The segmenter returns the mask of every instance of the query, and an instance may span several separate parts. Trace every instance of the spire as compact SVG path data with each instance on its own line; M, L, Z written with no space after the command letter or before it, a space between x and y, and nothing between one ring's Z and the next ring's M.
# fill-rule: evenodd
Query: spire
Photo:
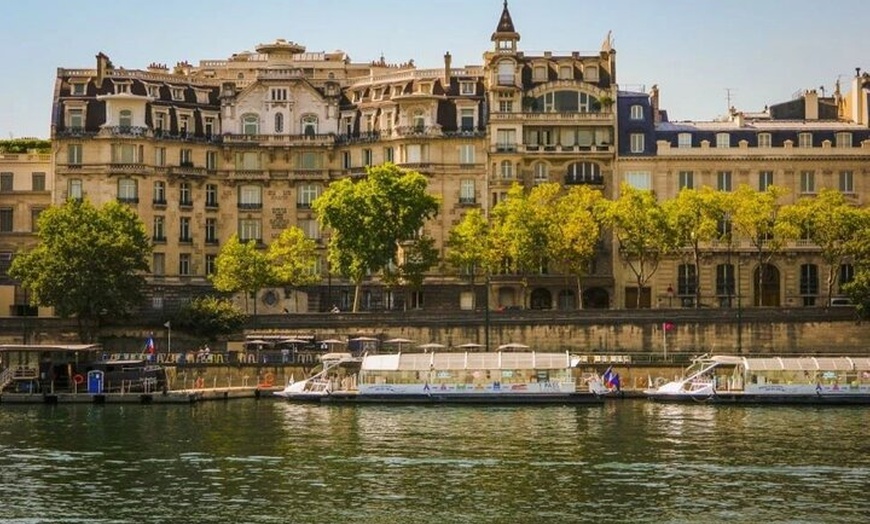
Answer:
M505 37L515 40L519 40L519 36L515 29L508 7L507 0L504 0L503 10L496 29L491 38L494 42L498 39L505 39Z

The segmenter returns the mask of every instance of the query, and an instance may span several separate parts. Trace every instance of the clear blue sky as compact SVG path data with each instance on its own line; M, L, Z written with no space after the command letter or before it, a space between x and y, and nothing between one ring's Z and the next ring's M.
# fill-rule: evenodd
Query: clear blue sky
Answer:
M252 50L257 44L283 38L305 45L311 51L345 50L354 61L370 61L384 54L388 62L403 62L413 58L418 67L442 67L444 52L451 51L454 66L480 64L502 9L502 0L192 0L106 1L30 0L3 8L0 36L0 60L5 72L0 93L0 138L27 136L48 137L52 94L56 67L94 67L94 54L105 51L116 66L143 70L151 61L172 65L181 60L222 59L242 50ZM759 111L767 104L788 100L797 90L824 87L829 94L839 76L846 88L856 66L869 69L870 31L870 0L839 0L827 4L817 0L509 0L509 6L525 51L597 51L608 30L612 30L617 52L618 83L625 87L660 85L662 105L674 120L708 120L726 113L726 88L731 90L732 104L743 111Z

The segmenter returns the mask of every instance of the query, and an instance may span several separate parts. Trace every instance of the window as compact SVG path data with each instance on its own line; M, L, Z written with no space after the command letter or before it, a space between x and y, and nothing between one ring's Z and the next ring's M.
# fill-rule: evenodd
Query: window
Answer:
M508 113L513 112L513 101L511 100L500 100L499 103L499 112L501 112Z
M299 220L299 226L307 238L314 240L320 240L321 236L319 224L317 221L318 220L310 219Z
M131 178L119 178L117 184L117 197L119 201L129 203L138 203L137 185L137 181Z
M86 94L86 83L82 82L71 82L70 86L71 88L71 95L76 96L81 96Z
M678 133L678 148L692 148L692 133Z
M155 166L166 166L166 148L162 147L156 147L155 150Z
M44 172L33 172L31 175L31 191L45 191L45 187L46 175Z
M848 148L852 147L852 134L848 132L839 132L835 134L836 142L836 147L841 148Z
M421 144L410 144L406 146L406 163L420 163L422 160L422 148Z
M132 111L126 109L119 112L119 118L118 125L122 128L128 128L132 127Z
M0 209L0 232L12 232L14 225L14 213L12 207L4 207Z
M533 69L533 80L537 82L543 82L548 80L547 67L546 65L535 65Z
M288 92L287 88L271 88L271 101L286 101L288 98Z
M642 171L634 172L629 171L624 174L625 182L636 189L647 190L651 190L651 173Z
M259 134L259 123L258 116L254 114L247 114L242 116L242 133L245 135L255 135Z
M733 264L719 264L716 268L716 294L722 296L730 296L734 295L735 289L735 273Z
M599 69L597 65L587 65L584 69L584 77L585 81L590 82L597 82L599 79Z
M180 149L179 162L180 167L193 167L192 153L192 149Z
M412 124L416 132L422 132L425 127L425 118L424 114L422 110L417 110L413 115L412 120Z
M635 104L630 106L630 120L644 120L644 115L643 106L639 104Z
M35 233L39 231L38 222L39 217L42 212L45 208L39 207L32 207L31 210L31 232Z
M262 206L262 187L255 185L241 185L238 190L238 207L244 209L260 209Z
M204 133L206 137L212 137L215 133L215 117L205 117L204 122Z
M849 194L854 193L853 176L853 171L840 171L839 176L839 190L843 193L847 193Z
M165 182L161 181L155 181L153 185L153 204L164 205L166 204L166 186Z
M803 148L813 148L813 138L812 133L803 132L798 134L798 147Z
M210 171L216 170L217 166L217 151L206 151L206 169Z
M843 285L852 282L854 279L854 266L851 264L841 264L839 268L839 274L838 285L842 286Z
M239 219L239 227L238 234L240 241L245 242L252 241L261 242L261 224L259 219Z
M163 216L155 215L153 218L153 228L152 237L153 241L160 242L165 242L166 238L165 225L165 217Z
M184 88L176 87L170 87L170 91L172 99L178 101L184 101Z
M687 189L694 189L693 171L680 171L678 174L678 190Z
M179 276L187 276L191 275L191 255L187 253L180 253L179 256Z
M67 162L69 166L80 166L82 163L82 144L69 144L67 148Z
M205 206L208 207L214 208L218 207L218 186L215 184L206 184L205 189Z
M815 184L814 171L800 171L800 192L804 194L810 194L815 193Z
M463 144L459 146L459 162L466 165L470 164L474 164L475 160L475 148L473 144Z
M0 175L0 192L13 192L13 172L2 172Z
M152 258L152 271L153 275L158 276L165 275L165 253L153 253Z
M474 109L466 108L460 109L460 131L474 131Z
M640 133L630 133L630 149L631 153L644 153L644 134Z
M759 191L765 191L769 186L773 185L773 171L760 171L758 178L758 185Z
M819 289L818 270L818 266L814 264L802 264L800 267L800 295L804 296L804 306L810 306L815 304L815 295L818 295Z
M514 175L513 164L507 160L503 160L500 165L500 170L501 178L504 180L514 179Z
M574 73L572 65L563 65L559 67L559 80L569 80L573 79Z
M568 166L565 183L570 185L571 184L600 183L602 181L600 168L599 164L591 162L577 162Z
M475 83L468 81L460 82L460 95L476 95Z
M191 232L190 228L191 224L191 217L179 217L179 242L191 242Z
M497 151L501 152L516 151L516 130L512 129L498 129L496 132L496 145Z
M192 193L191 184L187 182L183 182L179 184L179 204L182 206L191 206L193 202L192 201Z
M770 133L759 133L757 136L757 147L762 148L768 148L772 147L772 138Z
M365 166L369 166L373 165L373 159L372 150L368 148L362 150L362 155L363 165Z
M394 151L392 147L385 147L384 150L384 161L387 162L394 162Z
M502 85L512 85L514 82L514 64L509 61L503 61L498 64L497 69L497 84Z
M350 152L348 151L343 151L342 154L342 168L345 169L349 169L352 167L351 156Z
M304 115L301 120L302 127L302 131L303 135L310 136L315 136L318 132L318 117L315 115Z
M155 99L159 99L160 97L160 86L158 85L148 84L146 87L148 96Z
M137 146L133 144L112 144L112 164L129 164L138 163L138 158L137 154L138 150Z
M730 148L730 134L726 133L716 133L716 148Z
M84 127L84 110L81 108L70 108L67 114L68 118L67 122L67 126L70 130L77 131L81 131Z
M732 227L732 223L730 217L726 216L726 218L721 219L717 221L717 238L725 241L730 243L731 239Z
M258 152L254 151L249 151L236 154L236 169L241 170L260 170L260 157Z
M729 171L718 171L717 174L717 190L729 192L732 191L732 173Z
M81 179L70 179L68 182L68 199L79 200L83 199L83 188Z
M166 113L160 112L155 112L154 117L154 128L158 131L157 135L160 136L161 132L166 129L166 121L167 117Z
M205 269L206 275L213 275L216 270L216 260L217 256L213 254L205 254Z
M205 223L205 242L208 244L217 244L217 218L206 218Z
M535 184L545 183L549 180L548 165L544 162L539 162L533 165L533 170L534 174L533 176Z
M313 151L304 151L299 154L298 158L299 168L302 169L321 169L321 154L317 152Z
M690 296L695 294L696 288L696 268L694 264L680 264L678 267L677 290L677 294L680 296Z
M280 113L276 113L274 116L274 131L277 135L277 133L283 133L284 127L283 122L284 124L284 116Z
M178 123L179 133L182 137L186 137L190 129L190 116L185 114L178 116Z
M321 186L314 184L304 184L300 186L298 193L297 207L306 209L311 208L313 203L320 195Z
M460 183L460 191L459 204L472 204L476 202L475 179L462 179Z

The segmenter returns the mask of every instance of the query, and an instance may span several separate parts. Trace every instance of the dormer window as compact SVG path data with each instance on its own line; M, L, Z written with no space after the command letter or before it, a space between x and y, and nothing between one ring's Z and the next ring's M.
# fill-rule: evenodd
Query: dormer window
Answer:
M597 65L589 65L584 67L584 77L585 81L590 82L599 82L599 69Z
M115 90L115 94L119 94L128 93L130 92L130 83L126 82L121 82L123 83L115 83L114 86Z
M353 94L353 101L354 103L358 103L361 101L362 97L362 92L360 91L355 91Z
M162 131L166 129L167 114L163 112L156 112L154 115L154 130Z
M184 99L184 89L179 87L173 87L170 89L171 93L172 99L178 101L183 101Z
M678 133L678 148L692 148L692 133Z
M730 148L730 134L726 133L716 133L716 148Z
M852 147L852 134L848 132L837 132L836 135L836 147L841 148L848 148Z
M393 89L393 97L397 97L402 95L403 93L403 87L401 86L394 86Z
M533 69L533 80L537 82L544 82L548 80L547 67L546 65L536 65Z
M427 83L420 83L418 87L418 92L424 94L430 94L431 92L431 84Z
M644 120L644 115L643 106L639 104L635 104L630 107L630 120Z
M460 95L476 95L475 83L473 82L464 81L460 83Z
M372 99L377 101L378 100L382 100L383 90L379 88L373 91Z
M573 67L569 65L562 65L559 69L559 78L562 80L569 80L573 79Z
M202 104L208 104L209 100L209 92L205 90L197 90L195 91L197 103Z
M813 148L813 140L812 133L807 132L803 132L798 134L798 147L803 148Z
M86 90L87 82L71 82L70 87L71 95L78 96L82 96L86 94Z
M772 145L772 137L770 133L759 133L757 137L758 141L757 147L762 148L770 148Z
M69 108L67 114L67 128L75 130L81 130L84 126L84 110L81 108Z
M149 97L157 99L160 98L160 86L156 85L147 85L147 92Z

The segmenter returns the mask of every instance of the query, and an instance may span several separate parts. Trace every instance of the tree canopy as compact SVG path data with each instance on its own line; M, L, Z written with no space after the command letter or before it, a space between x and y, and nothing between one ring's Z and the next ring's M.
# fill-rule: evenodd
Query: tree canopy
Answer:
M86 200L71 200L60 206L52 206L41 212L37 222L39 243L34 249L16 256L9 271L30 294L30 303L42 306L53 307L57 315L64 317L74 316L78 322L81 341L92 341L105 315L122 316L131 312L141 303L151 247L145 228L138 216L126 206L114 201L97 208Z
M252 294L275 282L274 274L264 251L258 248L256 240L241 242L235 233L222 248L215 261L215 273L210 277L216 290L229 293L245 292L245 310L248 311L248 298ZM254 305L254 314L256 314L256 299Z
M329 230L328 258L332 269L351 280L355 286L353 311L358 311L362 281L368 273L381 271L396 262L400 242L415 238L427 220L437 215L440 200L427 192L428 180L420 173L403 170L392 164L386 164L367 168L366 176L360 179L345 178L331 184L323 194L312 204L321 224Z

